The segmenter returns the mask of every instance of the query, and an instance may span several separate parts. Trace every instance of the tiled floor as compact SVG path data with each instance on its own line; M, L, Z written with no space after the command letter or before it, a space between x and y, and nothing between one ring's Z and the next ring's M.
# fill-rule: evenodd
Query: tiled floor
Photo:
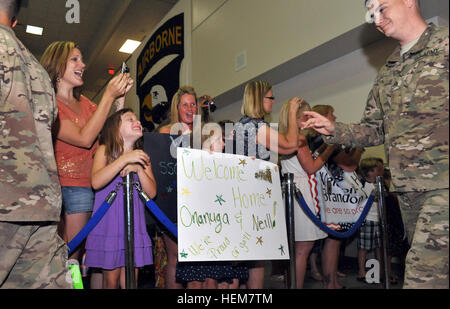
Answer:
M349 289L384 289L386 288L384 283L376 284L370 284L363 282L357 281L357 263L356 258L346 257L340 260L339 271L347 276L343 278L339 278L339 283ZM269 275L271 271L270 267L270 263L266 263L266 274L265 287L272 289L286 289L286 283L280 280L276 280L271 276ZM310 276L309 268L304 283L304 289L322 289L323 287L322 282L317 281ZM393 264L392 266L394 273L398 275L399 279L398 283L394 285L390 284L390 289L402 289L402 273L403 273L398 264Z
M347 276L339 279L339 282L348 289L385 289L385 285L383 283L377 284L370 284L356 280L357 276L357 269L356 258L346 257L340 259L339 271ZM272 269L271 268L272 263L267 260L265 270L265 283L264 288L269 289L286 289L287 286L284 280L280 280L271 276ZM139 289L154 289L154 274L152 266L144 268L140 273L138 285ZM304 283L304 289L322 289L322 282L316 281L315 279L311 278L309 270L308 271ZM392 267L394 272L397 274L400 279L399 283L390 286L391 289L402 289L402 278L403 273L398 264L394 263ZM89 289L89 277L83 279L85 289Z

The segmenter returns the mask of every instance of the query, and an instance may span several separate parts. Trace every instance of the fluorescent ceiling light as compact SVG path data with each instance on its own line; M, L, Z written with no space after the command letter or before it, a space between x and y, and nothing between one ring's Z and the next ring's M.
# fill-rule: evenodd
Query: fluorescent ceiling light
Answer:
M128 39L122 46L119 51L123 53L132 54L141 43L141 42L133 40Z
M43 28L29 25L27 25L26 30L27 33L38 35L42 35L43 31Z

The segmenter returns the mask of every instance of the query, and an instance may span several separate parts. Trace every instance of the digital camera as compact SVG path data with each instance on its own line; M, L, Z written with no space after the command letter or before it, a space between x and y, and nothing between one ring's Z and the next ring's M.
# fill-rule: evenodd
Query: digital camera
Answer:
M209 111L214 112L215 112L216 108L217 108L214 102L215 101L210 101L212 102L206 101L208 102L203 103L208 106L208 107L203 107L203 109L208 110L208 108L209 106Z
M125 63L124 61L121 68L121 73L129 73L130 71L130 70L126 64Z

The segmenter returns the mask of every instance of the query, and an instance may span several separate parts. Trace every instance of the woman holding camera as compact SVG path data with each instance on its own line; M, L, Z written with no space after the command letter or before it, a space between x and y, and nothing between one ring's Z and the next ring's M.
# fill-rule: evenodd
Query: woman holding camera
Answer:
M128 74L119 74L110 81L98 106L85 97L81 95L81 88L84 84L83 77L86 66L83 61L82 54L79 48L73 42L65 41L51 43L44 53L40 62L47 71L51 79L55 91L58 108L58 118L53 129L55 154L63 198L63 239L68 243L74 238L89 220L93 208L94 194L91 188L90 174L94 154L97 147L97 137L101 130L112 105L116 100L116 109L122 109L124 102L124 96L132 87L133 81ZM74 251L69 258L74 259L80 259L80 249Z

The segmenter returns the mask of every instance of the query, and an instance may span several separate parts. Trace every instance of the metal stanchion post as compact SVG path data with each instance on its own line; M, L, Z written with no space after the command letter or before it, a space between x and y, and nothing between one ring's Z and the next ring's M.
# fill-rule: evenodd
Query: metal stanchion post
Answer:
M294 176L292 173L284 174L284 192L286 212L286 219L288 234L288 238L290 257L290 265L288 275L288 284L290 289L296 289L296 270L295 247L295 238L294 205L294 182L293 180Z
M385 288L390 290L390 278L389 267L388 263L390 262L388 259L388 245L387 222L386 207L385 203L384 194L383 180L381 176L377 176L377 181L378 203L378 208L381 225L383 245L384 271L385 275L384 279L385 283Z
M134 173L129 173L127 176L123 177L124 195L124 215L125 247L125 283L126 289L136 289L135 267L134 256L134 216L133 193L133 185Z

